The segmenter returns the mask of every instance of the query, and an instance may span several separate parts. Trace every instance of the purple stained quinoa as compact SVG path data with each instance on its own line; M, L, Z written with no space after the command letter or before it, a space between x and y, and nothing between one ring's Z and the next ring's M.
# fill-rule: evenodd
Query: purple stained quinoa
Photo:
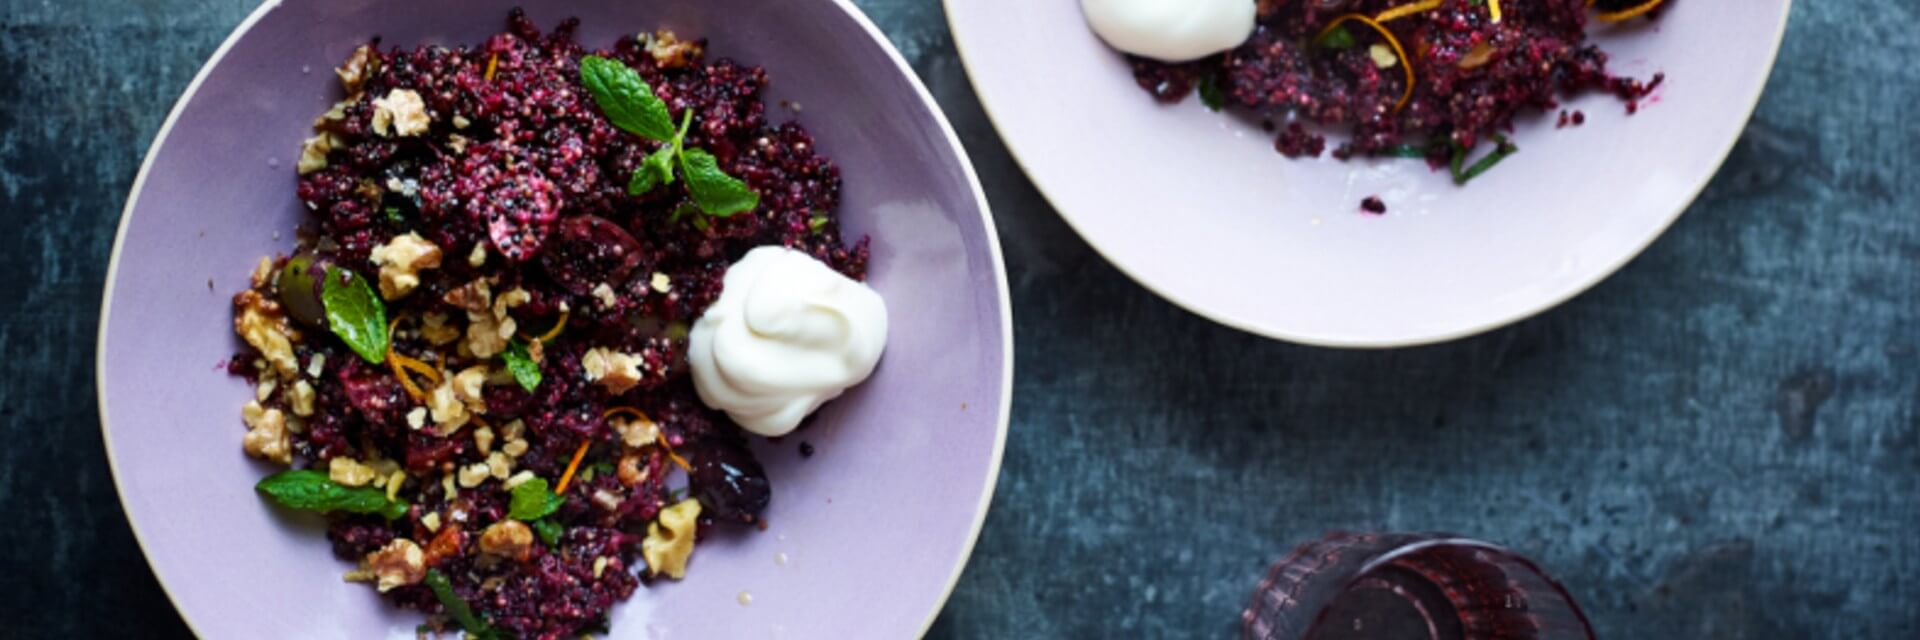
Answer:
M1138 57L1130 58L1137 83L1158 100L1176 103L1198 88L1220 95L1226 104L1277 119L1297 118L1277 136L1276 150L1289 157L1320 155L1325 138L1299 128L1300 121L1351 132L1351 136L1332 150L1336 157L1395 155L1425 157L1436 170L1494 134L1512 130L1516 113L1555 110L1560 95L1599 90L1623 99L1630 113L1663 81L1659 73L1646 83L1609 74L1606 54L1585 38L1590 12L1598 10L1603 17L1647 0L1498 0L1502 18L1494 21L1488 0L1261 0L1255 31L1240 47L1192 62L1170 63ZM1407 70L1412 69L1413 91L1407 92ZM1377 24L1392 34L1391 40L1370 25ZM1405 7L1403 16L1387 13Z
M327 535L338 557L359 564L348 579L374 582L386 600L430 614L429 627L447 631L474 621L507 638L571 638L606 625L610 608L659 575L678 577L696 536L733 535L759 524L772 490L737 425L700 402L686 373L687 328L717 296L728 265L754 246L782 245L806 252L851 278L865 280L867 240L845 244L836 220L841 174L800 125L770 121L761 95L769 80L762 69L704 55L704 41L681 41L668 32L626 37L596 52L573 41L574 19L545 34L516 9L505 31L474 47L359 48L337 71L346 97L318 119L298 165L297 195L312 213L294 255L263 260L250 288L234 297L236 330L249 346L230 367L260 388L245 410L247 454L315 472L307 476L404 511L398 515L329 508ZM710 151L721 170L757 193L756 207L727 216L705 214L677 184L630 196L627 185L644 157L665 145L615 127L581 81L580 60L590 54L614 60L639 73L677 122L691 115L684 146ZM378 293L390 334L372 354L345 339L333 296L334 279ZM536 519L518 516L517 494L535 486L552 486L557 494ZM668 480L685 475L685 498ZM448 593L435 593L434 576L444 577ZM461 620L460 601L476 618Z

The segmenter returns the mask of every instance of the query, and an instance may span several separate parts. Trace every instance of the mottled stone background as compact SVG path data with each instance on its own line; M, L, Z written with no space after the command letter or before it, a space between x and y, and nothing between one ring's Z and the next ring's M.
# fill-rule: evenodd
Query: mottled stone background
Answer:
M1553 312L1487 335L1435 347L1387 352L1332 351L1277 344L1212 325L1138 289L1075 237L1014 166L969 89L936 0L862 0L948 110L979 167L1003 234L1016 304L1018 374L1012 431L994 507L976 553L933 635L964 638L1227 636L1260 569L1301 540L1333 528L1451 530L1508 543L1540 560L1569 584L1606 638L1920 638L1920 412L1920 334L1920 215L1920 127L1911 122L1920 98L1920 10L1912 0L1799 2L1770 89L1728 166L1674 229L1618 275ZM140 557L113 491L97 428L92 369L98 302L112 234L142 151L199 64L252 6L251 0L0 0L0 398L0 637L171 637L188 635Z

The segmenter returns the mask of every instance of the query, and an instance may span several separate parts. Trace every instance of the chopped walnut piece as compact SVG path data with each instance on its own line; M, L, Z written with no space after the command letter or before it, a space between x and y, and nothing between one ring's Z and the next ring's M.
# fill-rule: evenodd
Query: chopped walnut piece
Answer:
M458 395L455 389L456 377L449 377L428 393L426 404L435 425L434 433L442 437L450 435L466 424L471 418L468 406Z
M447 303L467 310L469 321L466 335L467 339L462 345L466 352L477 358L489 358L505 350L517 330L517 323L509 314L510 310L531 301L531 295L523 289L514 289L496 297L491 294L490 285L483 279L477 279L450 292L443 298Z
M495 433L491 428L483 426L473 431L473 437L475 444L476 450L483 455L492 453L492 448L495 438Z
M336 134L328 132L318 134L303 141L299 158L296 163L296 170L298 174L304 175L324 169L329 165L328 154L335 149L346 147L346 141Z
M602 282L592 289L591 293L599 303L602 309L610 309L616 306L618 302L617 296L610 286L606 283Z
M387 243L375 246L368 257L374 264L379 265L378 282L381 295L385 300L393 300L408 294L420 284L419 271L440 267L443 252L438 247L418 234L411 232L394 238Z
M590 502L605 511L610 512L616 512L625 498L623 495L617 494L604 489L595 489L590 497Z
M263 256L256 265L254 270L250 273L250 280L254 288L263 287L274 272L274 262L270 257Z
M350 487L361 487L370 484L378 474L372 467L363 464L352 458L341 456L333 458L329 461L329 478L336 483Z
M491 468L484 462L477 462L460 468L457 473L457 480L460 488L473 488L478 486L491 476Z
M617 395L624 393L636 386L644 379L640 369L643 359L635 355L613 351L602 347L594 347L581 356L581 362L587 381L600 384L611 393Z
M453 376L451 386L455 397L467 403L470 411L474 413L485 413L485 403L483 395L483 386L488 376L488 369L486 365L475 365L461 371Z
M657 424L645 416L629 419L625 416L615 416L611 421L614 430L622 437L622 441L629 447L638 448L652 444L658 439L660 431Z
M296 416L309 417L314 413L315 391L310 383L303 379L296 380L290 388L288 394L288 401L293 412Z
M514 520L502 520L491 525L484 530L479 541L479 549L484 553L517 561L524 561L530 556L534 537L532 530L524 523Z
M426 111L426 107L420 95L411 89L396 89L391 90L385 97L376 99L373 104L375 110L372 118L371 127L375 134L385 137L390 133L403 137L417 136L428 132L431 121Z
M379 69L379 61L372 46L363 44L355 49L335 72L339 77L343 88L348 95L359 94L364 87L366 80Z
M366 557L366 563L377 578L377 590L383 593L397 587L420 583L425 578L426 568L423 550L413 541L403 538L398 538Z
M661 29L652 34L640 34L639 39L648 53L661 68L674 69L689 67L703 55L703 45L698 41L680 41L671 30Z
M242 409L243 419L249 429L243 438L243 448L246 453L254 457L284 464L291 464L292 449L284 414L278 409L263 408L257 401L249 401Z
M485 463L489 470L490 475L494 478L503 481L509 479L513 466L512 458L501 452L494 452L486 458Z
M420 329L422 337L435 346L443 346L459 339L462 333L459 328L447 324L448 319L445 314L429 312L422 315Z
M663 574L674 579L684 578L687 563L694 548L694 536L701 505L697 500L689 498L662 510L656 522L649 524L647 536L642 543L642 553L648 566L649 574L655 576Z
M510 491L516 487L526 482L536 478L532 471L522 471L510 477L502 484L503 488Z
M255 290L250 289L234 296L234 305L240 309L235 321L235 330L247 343L257 349L280 377L290 379L297 377L299 371L297 358L292 345L298 334L287 325L278 303L268 299Z

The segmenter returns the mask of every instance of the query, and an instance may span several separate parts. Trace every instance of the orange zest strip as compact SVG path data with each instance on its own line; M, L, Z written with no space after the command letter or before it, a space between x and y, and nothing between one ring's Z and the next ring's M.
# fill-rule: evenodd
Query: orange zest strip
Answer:
M544 344L549 344L563 332L570 318L570 311L563 310L555 324L542 335L536 337L521 333L522 337L538 341Z
M1314 39L1318 41L1347 21L1357 21L1367 25L1382 35L1394 51L1405 74L1406 84L1403 94L1394 107L1395 113L1404 108L1413 94L1416 77L1411 63L1398 39L1378 21L1358 13L1348 13L1340 16L1331 21Z
M591 444L591 438L583 441L572 457L570 462L554 489L555 495L563 495L578 468Z
M437 376L437 372L416 360L396 354L392 349L393 336L395 336L397 327L405 316L396 315L387 325L388 345L386 353L386 360L396 378L401 384L406 392L417 402L424 402L425 394L405 371L416 364L425 369L422 375ZM437 378L433 383L438 384Z
M388 360L402 384L417 400L425 398L425 392L419 388L403 370L415 372L429 380L432 386L438 386L442 380L440 372L432 366L413 358L401 354L389 352Z
M498 64L499 55L495 52L490 58L484 76L485 81L490 82L494 79Z
M1437 9L1443 4L1443 0L1421 0L1421 1L1395 7L1383 11L1374 17L1375 22L1384 23L1401 18Z
M603 412L603 419L609 418L620 415L624 415L634 419L639 419L651 422L651 418L641 411L636 408L627 406L617 406L608 409Z
M658 433L656 441L666 452L670 460L684 471L691 471L690 463L674 451L664 432ZM630 418L652 422L652 419L643 412L635 408L626 406L618 406L607 409L603 414L603 418L610 418L620 414Z
M1596 15L1597 19L1603 22L1611 23L1623 21L1644 15L1662 5L1665 0L1649 0L1642 4L1615 12L1604 12Z
M676 453L663 432L658 436L657 441L663 448L666 452L669 459L677 466L686 472L691 472L691 467L688 461Z

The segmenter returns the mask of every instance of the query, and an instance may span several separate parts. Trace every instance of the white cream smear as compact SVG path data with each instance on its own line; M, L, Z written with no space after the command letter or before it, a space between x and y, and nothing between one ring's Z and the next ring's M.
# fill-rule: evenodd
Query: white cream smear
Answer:
M1112 47L1124 52L1169 62L1181 62L1197 59L1239 46L1252 34L1255 25L1256 3L1252 0L1082 0L1082 9L1092 30Z
M746 430L769 438L787 434L818 407L871 376L887 341L887 311L876 291L841 274L803 252L776 246L754 248L730 267L724 277L722 293L693 326L690 333L689 358L696 390L704 403L727 414Z

